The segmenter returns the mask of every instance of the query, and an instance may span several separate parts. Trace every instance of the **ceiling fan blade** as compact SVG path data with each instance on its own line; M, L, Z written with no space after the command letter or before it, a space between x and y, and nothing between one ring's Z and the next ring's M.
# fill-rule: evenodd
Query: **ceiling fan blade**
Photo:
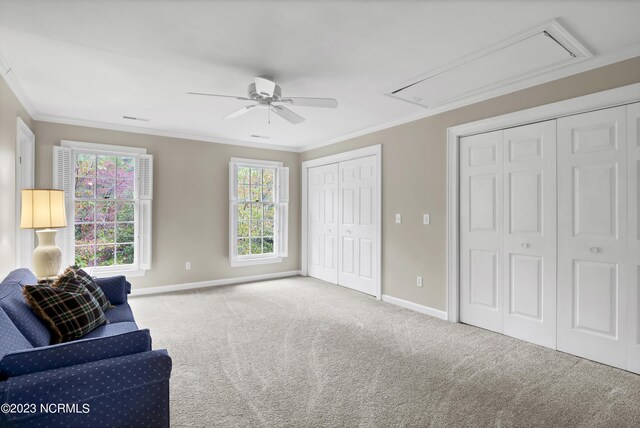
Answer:
M273 97L276 85L275 82L263 77L255 77L254 79L257 93L265 97Z
M231 119L236 118L246 113L257 106L253 105L248 105L236 111L235 111L228 115L223 118L226 119Z
M214 97L218 97L233 98L239 100L244 100L251 101L251 99L245 97L233 96L214 94L207 93L193 92L187 92L187 94L194 95L210 96Z
M282 99L277 102L286 103L297 106L319 107L328 108L337 108L338 104L337 100L330 98L320 98L298 97L287 97L289 98Z
M305 119L283 106L271 105L272 111L284 119L293 124L297 124L302 123Z

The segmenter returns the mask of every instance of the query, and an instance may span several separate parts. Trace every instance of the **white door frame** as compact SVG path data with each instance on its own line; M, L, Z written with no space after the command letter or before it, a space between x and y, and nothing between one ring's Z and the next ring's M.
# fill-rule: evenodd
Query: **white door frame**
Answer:
M459 322L459 212L460 185L459 180L459 150L460 138L471 135L539 122L577 114L636 102L640 101L640 83L634 84L592 94L490 118L448 128L447 133L447 247L447 301L448 321L453 322Z
M35 185L35 135L21 118L17 116L16 137L15 168L15 217L16 227L15 250L15 263L18 268L24 265L22 258L24 249L21 244L23 233L29 233L33 234L32 230L24 230L20 229L21 212L21 170L25 164L31 165L31 182ZM29 159L21 159L22 147L23 143L29 146ZM34 250L29 249L29 255Z
M371 156L376 156L377 178L377 222L376 229L377 251L375 255L377 265L376 280L376 298L381 301L382 295L381 281L382 265L382 166L382 145L378 144L346 152L302 162L302 192L301 245L301 275L308 276L308 234L308 182L308 169L314 167Z

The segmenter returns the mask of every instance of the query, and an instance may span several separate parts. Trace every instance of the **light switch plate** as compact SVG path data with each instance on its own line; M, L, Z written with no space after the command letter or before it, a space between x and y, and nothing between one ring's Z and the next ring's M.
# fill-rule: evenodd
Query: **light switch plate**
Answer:
M423 280L421 276L417 276L417 279L416 284L418 287L422 287L423 283Z
M430 214L426 213L424 214L423 215L423 224L425 225L429 225L430 223Z
M401 224L402 218L401 219L402 215L400 213L396 213L398 214L395 214L395 221L397 224Z

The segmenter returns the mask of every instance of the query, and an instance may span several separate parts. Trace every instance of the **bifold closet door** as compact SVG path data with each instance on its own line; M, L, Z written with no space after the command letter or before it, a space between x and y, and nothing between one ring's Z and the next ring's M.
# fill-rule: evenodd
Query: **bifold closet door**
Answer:
M552 120L503 130L504 215L503 272L504 284L503 333L511 336L554 349L556 345L556 241L556 121Z
M308 234L309 238L308 249L308 275L333 283L338 283L338 173L339 169L337 163L308 169Z
M628 136L627 140L628 156L628 216L629 228L628 232L629 264L628 270L629 274L628 279L629 287L628 300L628 320L629 332L628 336L627 369L640 374L640 241L640 212L639 208L640 176L638 172L638 166L640 162L640 102L632 105L627 106L627 122Z
M376 295L377 257L376 259L378 241L376 237L377 213L377 161L375 156L371 156L339 163L339 244L338 248L339 260L338 284L372 295Z
M626 107L622 106L558 119L558 334L558 349L576 355L622 368L626 367L628 330L627 325L627 302L630 296L628 276L627 189L627 146Z
M502 273L503 243L503 209L502 130L462 138L460 144L460 249L460 318L462 322L499 332L503 332L503 277Z
M556 329L556 237L555 120L515 128L467 137L461 140L460 222L461 254L460 276L461 280L460 307L461 321L555 349Z

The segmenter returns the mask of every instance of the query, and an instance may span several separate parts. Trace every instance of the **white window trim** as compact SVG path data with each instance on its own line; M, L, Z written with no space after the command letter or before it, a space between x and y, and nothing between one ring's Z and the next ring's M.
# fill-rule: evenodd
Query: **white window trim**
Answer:
M145 275L147 270L151 269L150 260L151 254L148 255L149 261L148 267L143 267L143 262L140 258L141 250L143 246L151 249L151 234L148 236L141 236L143 227L142 219L140 217L140 206L143 200L147 200L151 203L151 198L143 198L140 194L140 178L139 174L140 160L140 155L147 155L147 149L143 148L65 140L61 140L60 147L70 149L72 160L76 151L99 154L104 153L119 155L135 155L138 159L136 162L136 179L134 184L135 188L136 201L135 212L135 226L137 231L135 239L136 253L136 259L133 265L90 267L83 268L90 274L97 277L107 277L115 275L125 275L128 277L141 277ZM67 214L68 224L66 233L75 233L70 229L74 223L74 213L72 209ZM66 254L68 263L73 263L73 259L71 254ZM69 172L71 180L75 182L72 166ZM65 246L66 251L73 249L75 252L75 242L71 247ZM53 174L55 183L58 171L54 168ZM75 203L75 197L71 194L69 200ZM70 189L62 189L66 191L70 192ZM149 180L152 180L152 172Z
M235 243L237 239L236 233L237 231L237 219L234 212L234 204L231 200L231 196L235 190L238 183L230 178L236 176L230 172L229 191L230 195L229 208L229 259L231 267L238 267L278 263L282 263L283 257L277 254L268 256L253 256L249 258L239 259L236 253ZM240 166L273 167L280 168L284 166L283 162L231 157L230 162L230 169L233 165ZM276 192L274 190L274 198ZM277 232L282 234L282 231Z

